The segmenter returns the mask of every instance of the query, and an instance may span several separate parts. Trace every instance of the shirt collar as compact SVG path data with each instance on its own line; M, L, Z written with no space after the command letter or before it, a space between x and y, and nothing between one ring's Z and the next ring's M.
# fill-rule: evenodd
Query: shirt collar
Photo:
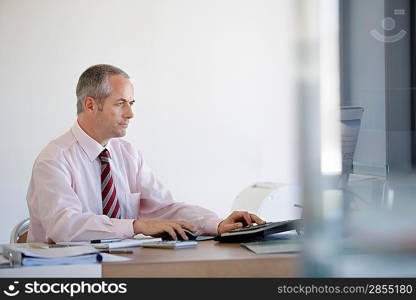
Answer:
M92 138L79 126L78 121L76 121L71 130L76 139L81 147L87 155L90 160L90 161L94 161L98 156L105 148L100 144ZM108 147L110 143L110 140L106 146L107 150L109 148ZM111 154L110 157L111 159Z

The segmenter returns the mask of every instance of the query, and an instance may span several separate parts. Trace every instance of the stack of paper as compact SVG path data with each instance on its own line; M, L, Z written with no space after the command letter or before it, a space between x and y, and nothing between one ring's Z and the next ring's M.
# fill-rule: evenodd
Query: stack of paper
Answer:
M97 263L102 261L102 256L98 251L98 250L91 246L79 246L56 248L39 249L23 248L11 245L3 245L3 256L8 259L14 264L26 266L51 265L70 264L74 264Z

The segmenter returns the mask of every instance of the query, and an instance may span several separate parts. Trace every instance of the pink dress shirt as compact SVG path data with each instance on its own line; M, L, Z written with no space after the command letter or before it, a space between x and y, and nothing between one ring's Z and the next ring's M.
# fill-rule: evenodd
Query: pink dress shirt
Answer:
M127 238L134 236L132 223L136 219L146 220L151 219L185 221L196 227L199 233L215 235L220 220L216 214L211 211L201 207L180 202L176 202L170 191L159 182L151 170L146 164L140 152L136 151L131 144L122 139L116 138L110 140L106 147L111 155L110 165L113 178L117 191L117 195L121 211L121 219L110 218L103 214L101 190L100 163L98 156L104 148L82 130L77 121L68 132L51 142L41 151L34 164L27 196L27 200L31 222L28 235L28 242L88 241L94 239L100 239L120 237Z

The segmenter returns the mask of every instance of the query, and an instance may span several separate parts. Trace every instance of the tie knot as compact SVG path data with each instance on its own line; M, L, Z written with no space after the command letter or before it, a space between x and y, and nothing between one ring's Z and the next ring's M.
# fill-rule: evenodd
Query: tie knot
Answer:
M104 162L108 162L111 157L109 151L106 149L104 149L99 155L100 160Z

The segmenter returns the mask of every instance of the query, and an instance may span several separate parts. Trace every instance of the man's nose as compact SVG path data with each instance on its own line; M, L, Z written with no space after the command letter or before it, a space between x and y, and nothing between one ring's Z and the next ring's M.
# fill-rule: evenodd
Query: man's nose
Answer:
M134 117L134 113L133 112L132 107L131 105L127 105L127 107L125 111L124 116L125 118L130 119Z

